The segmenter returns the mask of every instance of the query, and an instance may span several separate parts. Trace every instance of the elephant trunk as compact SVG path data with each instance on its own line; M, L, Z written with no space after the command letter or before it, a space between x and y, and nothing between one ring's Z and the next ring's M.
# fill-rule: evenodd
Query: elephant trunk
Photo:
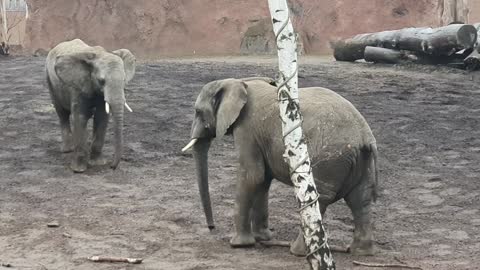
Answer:
M194 149L193 153L196 165L197 182L198 182L199 191L203 207L207 222L208 228L211 230L215 228L212 211L210 196L209 192L208 173L208 153L210 145L211 139L203 138L198 140L194 145Z
M124 104L122 103L118 103L116 104L111 104L112 108L114 127L114 158L112 163L111 166L112 169L116 169L120 161L123 149L123 134L124 112Z

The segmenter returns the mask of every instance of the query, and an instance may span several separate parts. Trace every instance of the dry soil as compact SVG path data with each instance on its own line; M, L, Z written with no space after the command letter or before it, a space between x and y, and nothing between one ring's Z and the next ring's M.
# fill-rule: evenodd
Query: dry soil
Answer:
M125 154L119 168L113 171L108 166L90 168L84 174L74 174L68 169L69 155L60 153L60 132L57 118L44 85L44 58L14 57L0 59L0 263L9 263L16 269L251 269L308 269L305 259L290 255L287 248L267 248L260 245L246 249L231 249L228 242L232 232L236 159L231 137L215 143L210 156L211 191L217 228L212 233L206 228L197 190L192 155L179 152L188 141L193 103L201 87L211 80L232 77L259 76L275 76L276 64L272 61L218 59L214 61L195 59L184 61L170 60L139 64L135 77L127 91L127 98L134 112L126 115L125 130ZM383 263L405 263L425 269L480 269L480 257L480 74L445 68L409 66L405 67L327 62L304 61L300 69L300 86L327 86L350 100L368 120L379 143L381 195L374 209L375 231L378 253L372 257L356 257L346 254L334 253L338 269L368 269L352 265L353 260ZM274 182L270 196L270 222L276 240L290 240L295 237L299 223L292 187ZM327 212L326 224L332 244L346 246L352 239L352 218L343 201L330 206ZM139 265L89 263L86 258L93 255L140 257L145 260ZM112 134L110 130L105 151L108 157L112 154ZM56 221L60 227L52 228L46 224Z

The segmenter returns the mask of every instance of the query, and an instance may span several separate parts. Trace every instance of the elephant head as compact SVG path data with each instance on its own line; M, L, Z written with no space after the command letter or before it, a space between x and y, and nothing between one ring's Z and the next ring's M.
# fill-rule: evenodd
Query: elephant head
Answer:
M80 95L102 94L104 98L106 112L109 113L110 107L113 114L115 141L115 150L114 159L112 163L112 168L116 168L120 161L123 145L123 132L124 106L131 111L130 107L126 103L124 91L126 85L133 77L135 70L135 58L129 50L125 49L121 49L111 53L101 50L84 51L65 55L57 56L55 64L55 72L59 79L68 86L76 88Z
M207 84L203 87L195 103L195 113L191 131L191 142L181 150L184 151L193 146L194 148L194 156L196 163L196 171L200 195L207 221L208 229L213 229L214 225L208 185L208 152L211 140L216 137L218 140L227 133L239 116L242 109L247 101L247 85L242 80L232 79L228 79L220 81L214 81Z

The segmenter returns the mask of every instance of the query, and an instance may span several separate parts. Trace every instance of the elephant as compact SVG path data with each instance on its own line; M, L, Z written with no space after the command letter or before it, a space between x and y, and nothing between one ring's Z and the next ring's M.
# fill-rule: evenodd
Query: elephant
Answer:
M126 103L124 91L126 85L134 76L136 59L128 49L121 49L110 52L99 46L91 47L78 38L70 41L60 43L49 52L46 59L46 80L53 105L59 118L62 137L61 151L65 153L73 151L70 167L74 172L83 172L87 169L87 165L106 165L107 161L102 154L102 150L109 120L110 108L113 115L114 129L114 157L110 167L113 169L117 168L122 155L123 139L124 106L131 112L131 108ZM87 122L93 115L93 136L90 153L87 144ZM73 133L70 124L70 114L72 119Z
M274 178L288 185L292 185L288 165L283 159L284 147L276 87L272 78L256 78L218 80L208 83L201 89L194 106L195 111L191 131L191 141L181 150L185 151L192 147L196 166L196 172L201 200L209 229L214 229L214 225L208 183L208 152L213 138L219 139L226 135L232 135L239 162L237 177L234 221L235 233L230 242L231 247L241 247L254 245L258 241L266 241L272 238L268 220L268 197L270 185ZM319 87L299 88L304 135L311 160L312 171L319 194L321 213L324 214L327 206L343 198L352 212L354 223L353 241L349 247L352 254L361 255L372 255L374 251L371 206L377 199L378 181L377 159L378 153L376 141L369 126L364 118L350 102L331 90ZM307 249L301 232L290 248L291 253L298 255L305 255Z

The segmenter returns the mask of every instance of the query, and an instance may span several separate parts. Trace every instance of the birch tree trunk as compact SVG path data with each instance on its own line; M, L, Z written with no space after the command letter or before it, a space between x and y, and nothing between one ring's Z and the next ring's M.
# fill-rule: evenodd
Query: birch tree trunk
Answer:
M6 0L0 0L1 2L1 8L2 26L2 40L0 41L5 42L6 45L8 42L8 29L6 11Z
M286 0L268 0L276 40L279 62L278 96L285 149L284 158L289 167L290 172L300 210L303 233L307 247L307 259L312 269L335 269L333 258L327 242L327 235L322 223L318 199L318 194L316 189L310 164L310 160L303 134L301 125L303 119L300 110L298 95L298 79L297 44L296 37L289 16L289 10Z
M470 13L468 0L457 0L456 7L456 21L460 21L466 23L470 22L469 21L469 13ZM479 0L475 0L477 1Z
M447 25L453 22L459 22L468 23L469 15L468 0L442 0L441 6L442 8L440 16L440 21L441 25Z

